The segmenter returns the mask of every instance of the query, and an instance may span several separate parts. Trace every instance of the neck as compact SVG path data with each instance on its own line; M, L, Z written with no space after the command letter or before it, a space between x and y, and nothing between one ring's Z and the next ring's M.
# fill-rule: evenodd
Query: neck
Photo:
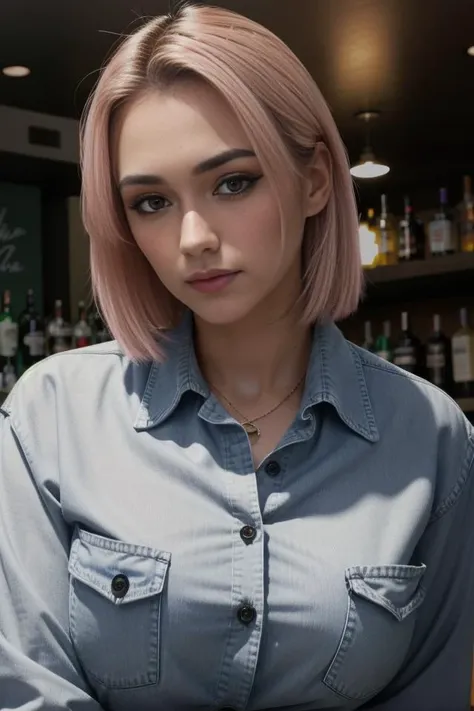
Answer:
M240 322L223 326L206 323L195 318L195 338L197 357L204 376L210 385L225 395L230 401L234 400L241 404L253 404L269 396L283 396L298 383L306 371L311 348L312 329L299 323L298 315L293 311L287 316L272 320L267 317L250 316Z

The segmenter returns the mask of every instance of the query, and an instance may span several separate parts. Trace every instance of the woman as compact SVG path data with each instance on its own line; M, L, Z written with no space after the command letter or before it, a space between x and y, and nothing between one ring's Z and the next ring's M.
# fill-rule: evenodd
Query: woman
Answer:
M474 609L473 580L473 430L453 401L433 386L348 343L333 323L356 309L361 288L356 209L345 154L330 113L308 73L286 46L265 29L231 12L199 6L151 21L122 44L103 72L87 111L82 137L84 222L90 235L94 294L117 341L51 357L25 374L6 402L1 416L0 581L0 698L5 709L114 711L354 709L460 711L468 708Z

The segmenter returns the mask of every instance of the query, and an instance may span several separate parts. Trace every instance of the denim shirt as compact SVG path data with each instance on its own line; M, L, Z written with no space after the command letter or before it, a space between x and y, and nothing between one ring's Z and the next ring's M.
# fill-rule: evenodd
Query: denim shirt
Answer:
M197 366L191 321L188 317L170 336L165 363L138 364L128 360L114 342L50 357L24 374L0 411L0 707L28 711L219 711L294 711L368 708L386 711L464 711L468 710L474 625L474 532L473 429L454 402L437 388L349 343L334 324L316 327L301 409L276 449L254 470L247 434L210 392Z

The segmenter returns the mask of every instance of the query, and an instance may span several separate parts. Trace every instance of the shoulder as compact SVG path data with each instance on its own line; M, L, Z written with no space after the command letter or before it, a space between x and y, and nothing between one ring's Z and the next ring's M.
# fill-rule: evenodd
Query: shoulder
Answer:
M350 348L359 359L362 366L369 393L373 404L380 412L388 412L392 418L402 411L405 416L423 416L422 425L436 427L450 423L459 425L463 431L470 432L472 427L453 398L436 386L424 379L406 371L366 350L349 342Z
M60 413L71 418L71 422L80 417L86 417L94 408L98 408L106 402L111 407L128 399L140 400L149 370L149 365L143 366L132 362L124 353L116 341L108 342L52 355L33 366L21 377L5 401L1 409L5 414L18 422L28 422L43 421L47 417L54 418L55 413Z
M381 443L385 442L387 453L396 463L401 450L420 463L425 459L427 465L424 469L427 476L436 480L437 500L440 506L453 496L454 492L460 493L471 474L474 460L474 428L453 398L431 383L396 366L349 342L354 357L360 361L370 403L379 432Z
M81 381L94 381L94 375L105 369L110 370L120 367L121 362L125 356L116 341L112 341L83 348L66 351L49 356L28 369L15 386L5 402L3 409L9 411L19 394L40 394L49 387L65 384L72 387L77 382L76 377Z

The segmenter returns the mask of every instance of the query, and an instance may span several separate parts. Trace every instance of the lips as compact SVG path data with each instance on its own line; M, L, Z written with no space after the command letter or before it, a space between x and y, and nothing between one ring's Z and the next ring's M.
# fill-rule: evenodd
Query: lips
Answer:
M197 291L210 294L219 292L226 289L240 273L239 271L225 271L222 270L218 271L203 273L202 277L193 274L192 280L189 283L190 287Z
M223 277L229 276L237 273L237 271L227 270L210 270L207 272L199 272L194 274L187 280L189 283L204 282Z

